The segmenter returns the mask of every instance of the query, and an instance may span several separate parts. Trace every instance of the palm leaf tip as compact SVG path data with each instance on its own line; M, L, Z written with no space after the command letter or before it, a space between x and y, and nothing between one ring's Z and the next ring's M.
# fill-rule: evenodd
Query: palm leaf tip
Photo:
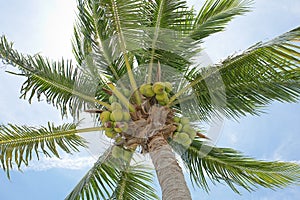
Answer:
M269 162L257 160L244 156L239 152L235 150L226 148L220 148L210 147L211 151L205 156L203 151L201 150L206 148L200 141L194 140L189 149L181 154L181 158L183 159L185 166L189 171L192 182L208 191L209 191L209 185L206 179L208 179L214 184L217 182L224 182L235 192L240 194L240 192L236 186L239 186L249 191L252 191L256 189L260 186L271 189L282 188L295 184L300 184L300 164L289 162Z
M209 0L205 2L202 8L199 12L195 20L194 25L194 29L192 33L191 32L191 37L196 40L201 40L210 35L224 30L226 25L232 20L235 16L242 15L251 10L251 6L254 2L251 0Z

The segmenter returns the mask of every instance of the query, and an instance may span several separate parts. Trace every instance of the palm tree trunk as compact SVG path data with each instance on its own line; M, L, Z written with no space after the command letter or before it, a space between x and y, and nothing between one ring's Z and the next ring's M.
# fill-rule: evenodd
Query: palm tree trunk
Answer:
M189 190L186 184L182 170L178 163L174 153L169 145L162 135L156 135L149 143L149 149L151 158L155 168L162 192L162 200L192 200L191 195Z

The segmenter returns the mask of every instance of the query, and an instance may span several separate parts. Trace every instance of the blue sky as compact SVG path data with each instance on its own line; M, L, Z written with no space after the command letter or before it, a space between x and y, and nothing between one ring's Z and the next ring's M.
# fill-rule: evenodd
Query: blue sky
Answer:
M51 58L71 57L71 47L70 42L75 5L73 0L58 1L60 0L45 1L31 0L26 1L14 0L6 1L0 0L0 34L5 34L9 40L14 41L16 48L25 53L33 54L41 52L42 54ZM264 110L268 113L258 117L251 116L242 118L239 122L226 121L217 145L224 147L232 147L258 159L293 161L300 161L299 129L300 113L300 104L284 104L275 102ZM236 19L228 26L227 30L208 39L204 45L206 52L212 60L216 62L232 53L242 50L259 41L265 41L292 29L300 25L300 0L287 0L283 1L277 0L256 0L254 11ZM63 199L71 190L96 159L85 152L71 156L65 155L63 160L53 159L44 159L40 162L33 161L30 168L24 169L24 173L13 172L11 181L7 180L4 173L0 171L0 200L37 200L41 199L50 200ZM44 102L29 105L26 101L18 99L20 86L24 80L3 72L9 68L0 64L0 123L5 124L9 122L17 124L44 125L49 121L61 123L60 113ZM278 200L297 200L300 195L300 187L294 187L276 191L261 189L254 193L243 192L243 196L236 195L223 185L212 186L210 196L200 190L191 190L194 198L209 200L215 199ZM195 5L197 9L202 4L203 0L189 1L190 5Z

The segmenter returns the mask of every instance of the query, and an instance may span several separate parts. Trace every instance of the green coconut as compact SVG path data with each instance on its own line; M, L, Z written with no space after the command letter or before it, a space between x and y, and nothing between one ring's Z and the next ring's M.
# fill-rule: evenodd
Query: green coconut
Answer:
M188 117L182 117L180 121L183 125L191 123L190 122L190 121Z
M123 90L122 90L125 97L130 97L131 93L129 89L124 88Z
M109 101L111 105L113 102L117 102L118 100L116 96L113 95L109 97Z
M190 138L188 134L183 132L181 132L174 138L173 136L174 141L176 141L178 143L182 144L182 145L187 143L190 142Z
M139 87L139 91L142 92L140 93L144 95L144 93L146 89L146 86L149 84L143 84Z
M125 121L129 121L131 118L131 116L129 112L123 112L123 120Z
M107 137L112 139L116 137L117 135L117 133L113 131L109 131L107 130L106 129L105 134Z
M165 101L169 99L168 96L168 95L164 90L164 92L160 94L156 94L156 96L155 97L157 101L165 102Z
M115 122L118 122L123 120L123 111L119 109L115 110L114 109L110 115L110 119Z
M173 89L172 83L168 82L166 82L164 83L166 92L170 93Z
M173 121L177 123L180 123L181 120L180 117L174 116Z
M114 102L111 104L111 109L114 110L121 110L122 109L122 105L120 103Z
M102 123L104 123L110 121L110 117L111 113L108 111L103 111L100 115L100 119Z
M195 136L196 138L197 132L193 129L192 128L190 132L188 132L188 133L191 139L194 140Z
M161 82L157 82L153 84L152 88L154 93L157 94L163 94L165 91L165 84Z
M184 124L182 128L182 132L184 132L189 133L192 129L190 125L191 124Z
M183 126L180 122L177 126L177 127L176 131L180 132L182 130Z
M142 84L140 88L140 90L141 94L147 97L153 97L155 94L152 89L152 88L151 84Z

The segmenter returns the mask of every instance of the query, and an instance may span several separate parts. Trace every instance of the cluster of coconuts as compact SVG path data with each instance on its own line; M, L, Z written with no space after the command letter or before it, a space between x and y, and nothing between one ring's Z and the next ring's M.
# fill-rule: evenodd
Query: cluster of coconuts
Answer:
M173 141L174 141L184 146L189 146L196 136L197 132L191 127L190 123L189 118L185 117L179 117L175 116L173 119L177 126L177 128L176 132L173 133Z
M111 105L111 111L105 110L107 111L103 111L100 115L100 119L104 127L105 133L105 134L107 137L113 139L118 137L120 133L125 132L128 130L128 122L131 118L129 112L122 109L122 105L120 103L116 102L112 102Z
M155 96L155 98L159 104L163 106L169 103L170 92L172 92L172 84L169 82L156 82L153 84L142 84L139 89L140 93L144 96L148 98L151 98Z
M131 117L129 112L123 109L122 105L118 102L118 98L114 95L110 95L109 101L111 106L111 111L106 110L101 113L100 115L100 119L102 123L104 128L105 134L108 138L114 139L116 142L120 142L122 140L122 136L121 134L122 132L126 132L128 129L128 122L130 121ZM112 156L116 159L120 159L123 161L129 162L132 155L132 152L129 150L127 150L120 146L114 146L112 150ZM127 89L123 89L122 92L124 96L129 97L131 92Z
M121 133L126 133L128 129L128 124L131 119L130 113L123 108L118 99L115 95L112 95L108 98L112 109L103 111L100 115L100 119L102 123L104 128L105 134L108 138L114 139L116 143L122 141L124 136L125 135ZM143 84L139 87L139 91L146 99L150 99L155 101L159 104L163 106L169 104L169 99L172 94L172 90L173 88L171 82L159 82L161 81L150 84ZM174 116L173 120L177 128L172 137L173 141L186 147L190 145L193 140L196 136L197 132L191 127L189 119L190 118ZM112 156L116 159L123 161L129 162L132 156L133 152L127 149L122 146L115 145L112 150ZM122 89L121 93L129 99L131 94L129 89Z

